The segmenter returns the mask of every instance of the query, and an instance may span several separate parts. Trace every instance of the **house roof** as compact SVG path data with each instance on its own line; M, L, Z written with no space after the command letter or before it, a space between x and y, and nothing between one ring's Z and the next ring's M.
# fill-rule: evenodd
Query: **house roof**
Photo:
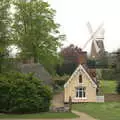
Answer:
M52 78L48 72L47 72L43 66L44 65L38 64L33 63L31 64L21 64L19 67L21 72L24 73L30 73L30 72L34 73L35 77L36 77L42 80L45 84L50 85L52 85Z
M96 84L95 80L93 80L91 76L89 74L86 68L84 68L86 67L80 64L73 73L69 79L64 85L64 89L66 87L75 75L79 73L80 69L82 69L88 77L92 84L97 88L97 84Z
M91 78L96 85L97 85L97 84L96 80L92 77L88 70L89 69L86 65L82 65L83 67Z

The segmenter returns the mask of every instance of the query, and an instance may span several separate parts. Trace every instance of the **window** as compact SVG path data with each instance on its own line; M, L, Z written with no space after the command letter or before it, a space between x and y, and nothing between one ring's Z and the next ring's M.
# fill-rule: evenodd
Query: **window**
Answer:
M84 98L85 96L85 87L79 87L81 88L76 88L76 97L80 98Z
M79 83L82 83L82 75L80 73L79 78Z

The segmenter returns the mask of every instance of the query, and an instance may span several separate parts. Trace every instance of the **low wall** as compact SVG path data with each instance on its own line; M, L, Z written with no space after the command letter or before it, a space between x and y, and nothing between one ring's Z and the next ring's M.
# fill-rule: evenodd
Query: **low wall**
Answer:
M104 95L105 101L106 102L120 102L120 95L116 94L106 94Z
M99 102L104 102L105 100L104 101L104 96L96 96L96 101Z

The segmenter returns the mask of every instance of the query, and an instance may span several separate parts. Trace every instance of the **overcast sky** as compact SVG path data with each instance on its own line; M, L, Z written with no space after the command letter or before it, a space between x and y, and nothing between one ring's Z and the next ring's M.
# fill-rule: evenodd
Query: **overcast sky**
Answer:
M90 36L88 29L86 25L88 21L90 22L94 30L103 22L104 22L105 36L104 42L105 46L105 49L108 51L112 51L118 49L116 48L120 48L120 0L44 0L47 1L51 4L51 7L55 9L57 13L56 14L56 21L61 24L61 28L60 31L65 34L66 34L67 38L66 42L64 44L65 46L70 44L72 43L79 46L79 47L83 47L85 43L89 38ZM89 51L90 46L90 42L86 49Z

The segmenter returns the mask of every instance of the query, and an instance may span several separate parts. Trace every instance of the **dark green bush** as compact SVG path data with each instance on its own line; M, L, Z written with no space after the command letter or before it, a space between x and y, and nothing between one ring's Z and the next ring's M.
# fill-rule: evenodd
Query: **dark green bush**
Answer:
M119 80L117 84L116 91L119 95L120 93L120 82Z
M50 101L52 97L52 93L49 87L42 84L41 80L34 78L32 74L24 74L13 72L9 73L0 74L0 112L13 113L32 113L48 111L49 110L50 102Z

